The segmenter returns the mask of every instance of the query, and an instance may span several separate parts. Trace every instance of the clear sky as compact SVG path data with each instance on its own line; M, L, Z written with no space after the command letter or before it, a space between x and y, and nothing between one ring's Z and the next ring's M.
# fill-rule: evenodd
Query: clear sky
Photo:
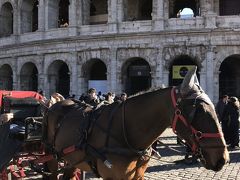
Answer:
M188 8L184 8L180 14L181 15L193 15L194 14L192 10L193 9Z

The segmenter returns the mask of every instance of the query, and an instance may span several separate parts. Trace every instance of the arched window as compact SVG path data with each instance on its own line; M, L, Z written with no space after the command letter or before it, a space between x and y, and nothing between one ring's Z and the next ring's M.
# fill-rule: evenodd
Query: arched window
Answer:
M9 36L12 34L13 34L13 9L12 5L8 2L7 2L3 4L0 11L0 37Z
M200 12L200 1L198 0L170 0L169 3L169 18L174 18L181 17L181 13L183 13L182 18L189 18L190 16L195 17L195 16L199 16ZM190 12L191 11L193 12Z

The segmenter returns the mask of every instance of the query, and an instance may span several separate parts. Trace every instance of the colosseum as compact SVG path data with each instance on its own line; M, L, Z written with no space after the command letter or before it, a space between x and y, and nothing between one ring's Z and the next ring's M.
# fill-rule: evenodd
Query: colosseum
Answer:
M43 90L47 97L54 92L59 92L66 96L74 94L78 96L87 91L89 87L95 87L103 92L112 91L118 93L124 91L130 94L153 87L178 85L182 80L185 72L195 64L198 68L197 74L202 87L215 103L221 95L226 94L240 97L240 0L234 0L0 0L0 89L13 90ZM182 14L187 9L188 13Z

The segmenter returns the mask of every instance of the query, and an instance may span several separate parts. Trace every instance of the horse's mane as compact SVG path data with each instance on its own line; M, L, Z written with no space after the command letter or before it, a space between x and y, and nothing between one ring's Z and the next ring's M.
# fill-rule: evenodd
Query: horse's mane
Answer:
M148 93L154 92L162 89L168 89L165 87L152 87L146 90L142 91L141 91L129 96L128 99L130 98L134 98L134 97Z

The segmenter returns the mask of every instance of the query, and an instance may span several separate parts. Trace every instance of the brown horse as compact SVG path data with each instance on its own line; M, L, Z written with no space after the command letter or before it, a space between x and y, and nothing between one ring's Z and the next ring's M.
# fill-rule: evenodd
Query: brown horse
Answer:
M147 155L147 150L151 145L161 134L167 127L172 126L173 130L180 137L186 141L200 160L205 168L218 171L229 161L229 156L219 123L212 103L208 97L201 88L199 84L196 80L196 69L192 69L185 77L180 87L160 89L134 96L121 103L114 103L103 108L99 116L92 114L94 120L84 137L85 141L82 141L82 125L85 120L83 111L70 100L65 100L55 104L50 109L45 119L47 130L46 142L52 146L59 156L67 161L72 166L77 167L85 171L93 170L100 175L103 179L126 180L144 179L144 173L146 170L149 159Z

